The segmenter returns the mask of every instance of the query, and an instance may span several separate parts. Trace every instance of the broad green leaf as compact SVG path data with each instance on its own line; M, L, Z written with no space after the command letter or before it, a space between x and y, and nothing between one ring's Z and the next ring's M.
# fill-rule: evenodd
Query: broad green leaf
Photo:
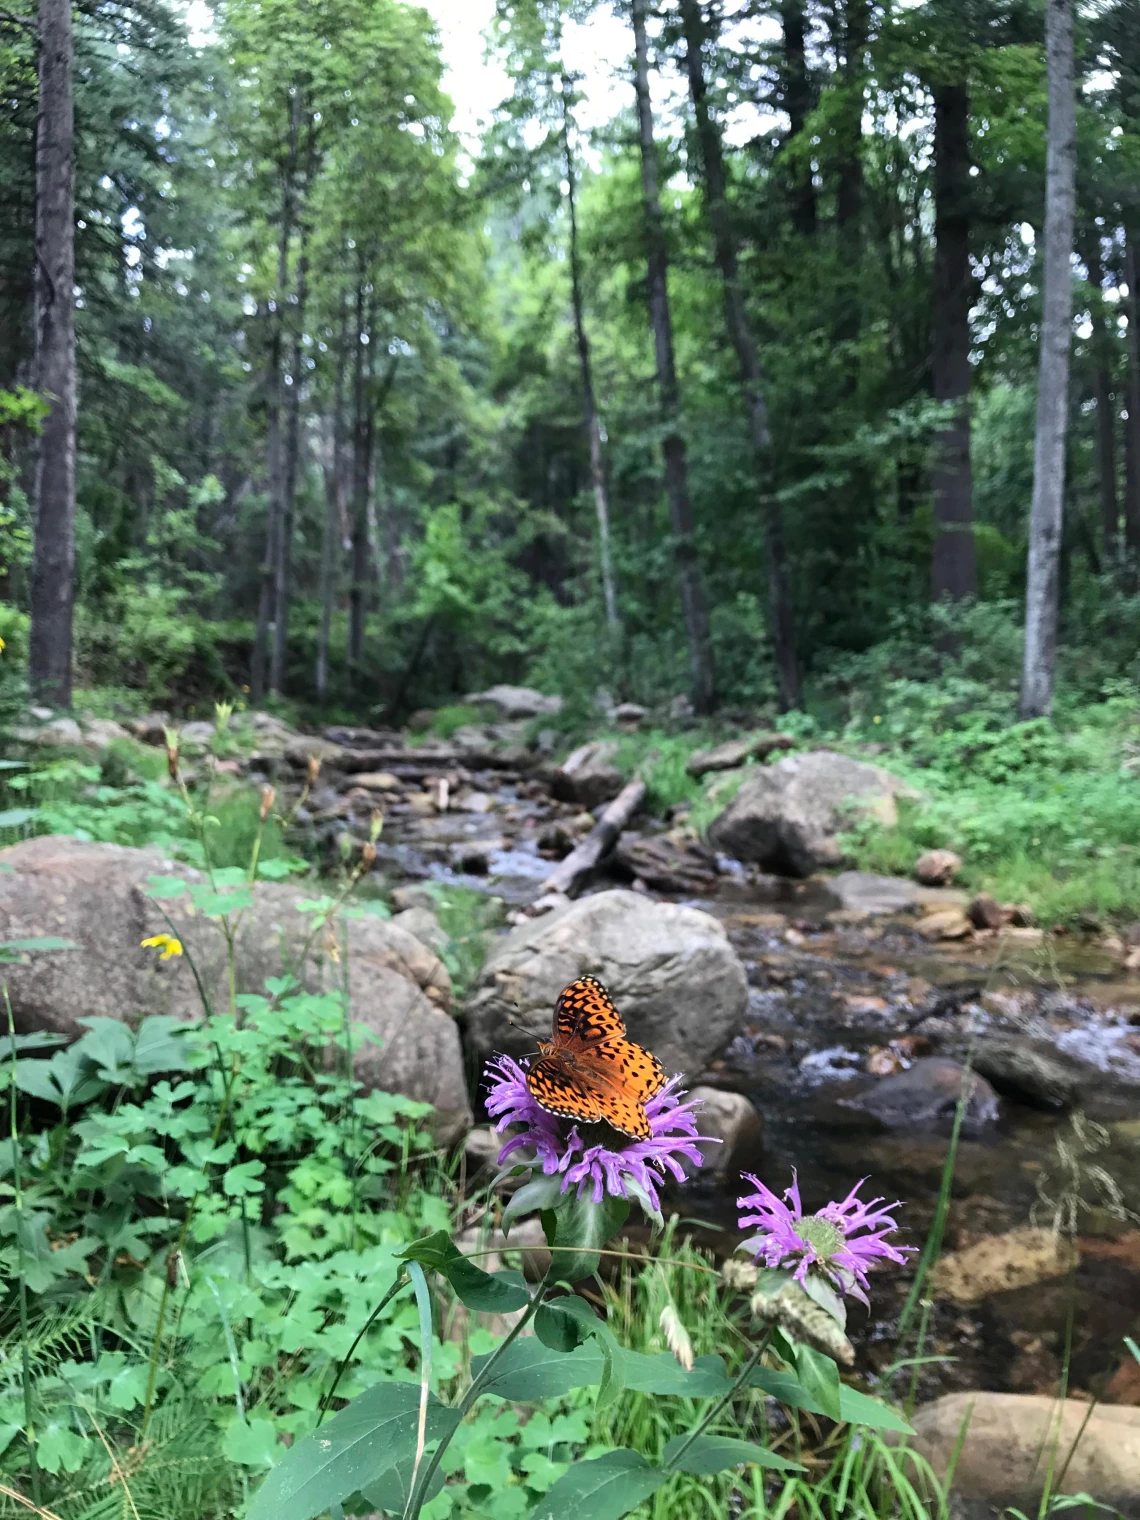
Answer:
M258 862L257 873L259 878L270 880L283 880L291 874L293 867L288 860L277 858Z
M378 1480L386 1470L415 1456L420 1395L418 1383L385 1381L367 1390L330 1420L293 1445L261 1485L250 1508L247 1520L309 1520ZM437 1439L457 1423L458 1415L432 1398L428 1405L427 1439Z
M903 1416L883 1402L844 1384L840 1386L840 1408L842 1419L846 1422L872 1429L887 1430L909 1435L915 1433Z
M226 1457L243 1467L270 1469L275 1464L282 1448L278 1444L276 1428L270 1419L254 1416L249 1422L238 1420L229 1426L222 1441L222 1449Z
M594 1343L586 1344L569 1353L552 1350L535 1337L524 1336L512 1342L495 1365L484 1388L485 1393L515 1402L528 1403L559 1396L573 1389L599 1384L603 1374L603 1358ZM472 1359L473 1373L478 1374L493 1353Z
M520 1274L511 1270L490 1274L459 1252L446 1231L442 1230L409 1245L400 1255L400 1259L413 1261L439 1272L447 1278L457 1295L466 1306L481 1312L506 1313L526 1306L530 1301L530 1295Z
M414 1459L397 1464L388 1469L376 1480L361 1490L364 1499L378 1510L392 1516L402 1516L410 1496ZM437 1496L444 1486L447 1477L442 1470L437 1469L429 1485L425 1499L429 1501Z
M838 1420L843 1418L840 1403L841 1384L837 1365L832 1359L811 1346L796 1344L796 1370L800 1382L809 1395L829 1417Z
M560 1177L543 1175L533 1179L519 1188L512 1194L503 1211L501 1225L505 1234L509 1232L510 1225L519 1218L539 1210L553 1209L562 1198Z
M597 1399L597 1409L604 1409L618 1397L622 1389L623 1352L605 1321L600 1318L585 1300L572 1294L548 1302L540 1313L543 1321L541 1329L536 1321L536 1333L550 1349L566 1353L588 1338L596 1339L603 1358L603 1367Z
M248 909L253 905L253 895L251 890L244 889L195 897L195 907L206 917L219 918Z
M159 900L175 898L183 895L189 891L189 885L184 881L175 877L151 876L147 878L146 895L154 899Z
M674 1470L702 1476L710 1476L730 1468L749 1463L776 1471L804 1471L800 1464L772 1453L768 1449L748 1441L726 1436L702 1434L685 1450ZM664 1450L663 1459L667 1466L687 1437L681 1434L669 1441Z
M157 1015L144 1018L136 1034L132 1063L138 1074L145 1076L188 1069L186 1037L188 1027L184 1022L170 1016Z
M731 1387L731 1379L727 1376L723 1360L719 1355L708 1355L697 1359L692 1369L687 1371L670 1353L646 1354L622 1348L623 1383L628 1390L655 1395L675 1395L696 1398L720 1396Z
M590 1460L576 1463L555 1483L532 1512L531 1520L619 1520L653 1494L668 1479L668 1474L633 1450L617 1449Z
M605 1196L599 1204L589 1199L579 1200L573 1193L563 1198L556 1208L544 1210L543 1226L552 1249L552 1278L572 1283L595 1274L599 1264L598 1250L606 1245L624 1223L630 1208L628 1201Z
M27 1034L11 1036L0 1036L0 1052L11 1053L13 1046L17 1053L24 1051L55 1048L67 1042L67 1036L47 1031L37 1031Z

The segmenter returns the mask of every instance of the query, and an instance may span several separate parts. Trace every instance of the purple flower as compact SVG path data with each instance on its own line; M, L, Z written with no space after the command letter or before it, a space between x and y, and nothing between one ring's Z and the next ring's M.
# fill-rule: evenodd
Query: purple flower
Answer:
M684 1095L678 1089L682 1076L674 1076L659 1093L644 1104L652 1134L647 1140L631 1139L619 1149L602 1144L589 1144L581 1137L577 1124L566 1125L539 1105L526 1087L526 1067L505 1054L490 1059L485 1074L489 1087L485 1106L499 1133L518 1125L499 1153L500 1166L515 1152L530 1147L545 1175L562 1175L562 1193L576 1187L579 1199L589 1192L596 1203L606 1195L647 1202L653 1212L660 1213L659 1188L670 1175L679 1182L686 1180L680 1157L699 1167L704 1160L696 1141L709 1138L699 1135L696 1116L700 1103L680 1101Z
M758 1190L737 1200L740 1208L755 1211L740 1216L740 1228L758 1225L761 1232L744 1243L752 1249L754 1259L771 1268L794 1269L794 1279L804 1285L810 1268L816 1269L834 1287L867 1304L867 1272L876 1260L888 1260L901 1265L916 1248L892 1244L886 1237L899 1228L891 1212L901 1204L883 1205L883 1199L861 1200L857 1193L867 1178L861 1179L842 1202L830 1202L816 1214L804 1215L795 1172L792 1184L781 1199L752 1174L743 1174Z

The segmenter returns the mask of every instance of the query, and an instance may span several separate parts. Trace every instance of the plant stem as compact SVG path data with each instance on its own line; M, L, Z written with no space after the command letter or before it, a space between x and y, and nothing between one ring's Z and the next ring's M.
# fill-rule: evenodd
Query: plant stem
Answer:
M404 1273L405 1269L401 1267L391 1287L369 1316L341 1362L331 1387L322 1399L318 1414L317 1427L321 1424L343 1375L348 1366L357 1347L377 1317L407 1283Z
M457 1408L458 1419L450 1431L444 1435L432 1456L422 1469L409 1497L402 1520L418 1520L433 1478L442 1458L456 1430L481 1393L496 1363L531 1320L542 1303L549 1279L554 1269L552 1264L521 1317L500 1343L472 1381Z
M17 1219L16 1232L19 1276L18 1299L21 1336L21 1368L26 1440L27 1438L33 1498L37 1508L41 1502L41 1481L36 1450L32 1381L29 1354L29 1327L26 1276L24 1269L24 1232L22 1174L17 1114L16 1066L17 1062L14 1021L6 983L3 989L10 1043L11 1062L9 1088L10 1135L14 1190L14 1203Z
M669 1460L663 1464L663 1471L676 1471L678 1461L697 1439L731 1402L745 1384L767 1349L772 1333L770 1329L764 1334L728 1391L709 1409L697 1425L685 1438Z

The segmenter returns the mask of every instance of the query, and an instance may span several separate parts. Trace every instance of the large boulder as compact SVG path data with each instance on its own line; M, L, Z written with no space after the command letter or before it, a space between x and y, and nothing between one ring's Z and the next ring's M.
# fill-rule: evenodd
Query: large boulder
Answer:
M999 1107L996 1095L984 1078L947 1058L929 1057L918 1060L908 1069L886 1077L870 1087L840 1101L842 1106L871 1114L888 1129L903 1129L920 1127L953 1117L965 1088L966 1100L963 1127L967 1134L975 1133L998 1119Z
M961 1250L944 1254L937 1263L932 1280L933 1296L964 1305L977 1305L996 1293L1027 1287L1067 1274L1078 1265L1078 1250L1071 1240L1049 1229L1024 1227L999 1235L986 1237Z
M500 684L484 691L468 694L464 700L471 705L485 705L495 708L504 719L528 719L543 715L557 715L561 710L564 700L559 696L549 696L531 688Z
M536 1039L550 1039L554 1003L563 987L583 974L594 974L604 982L621 1012L631 1038L655 1052L668 1072L683 1071L694 1077L738 1029L748 1000L745 971L719 922L699 910L654 901L632 891L614 890L583 898L538 919L525 921L509 933L487 961L466 1009L469 1042L482 1057L496 1050L518 1055L535 1051Z
M709 840L716 848L739 859L757 862L764 870L802 878L819 869L838 865L843 857L837 836L854 821L870 819L891 827L897 820L896 797L906 791L903 782L887 771L831 751L820 751L788 756L760 770L743 784L733 801L709 826Z
M689 895L714 891L718 878L716 856L698 840L680 831L648 838L626 830L615 845L614 858L619 865L657 891Z
M791 736L768 732L757 732L726 741L711 749L696 751L686 761L686 770L689 775L698 778L709 773L734 769L754 760L763 762L773 751L793 748L796 742Z
M20 1031L49 1030L76 1037L83 1031L78 1018L97 1014L133 1023L147 1014L168 1014L188 1021L202 1016L195 969L215 1007L227 1006L227 962L224 938L217 923L192 912L187 897L153 900L143 891L150 877L174 875L191 884L203 881L201 874L174 862L157 849L136 849L45 835L0 851L0 941L57 935L77 944L78 950L38 954L5 970L16 1023ZM404 1093L435 1105L439 1140L450 1145L471 1123L459 1034L450 1012L451 988L446 969L421 939L391 922L369 916L339 921L339 932L348 934L347 972L352 1015L376 1037L355 1054L356 1075L366 1086ZM243 913L236 943L237 990L258 991L287 967L309 988L328 984L328 962L322 934L312 935L312 915L299 909L313 889L259 882L252 906ZM139 943L147 937L172 932L183 941L189 954L165 961Z
M549 783L553 796L565 802L574 802L590 810L613 799L622 789L625 779L623 772L611 762L619 747L614 741L595 741L583 745L573 751L561 765L549 773Z
M1085 1492L1101 1503L1136 1503L1140 1492L1140 1408L1100 1404L1091 1410L1085 1400L977 1391L950 1394L918 1408L910 1419L917 1434L907 1444L928 1460L941 1479L953 1465L953 1493L960 1499L984 1500L993 1505L1037 1503L1049 1475L1065 1471L1060 1491L1070 1495Z

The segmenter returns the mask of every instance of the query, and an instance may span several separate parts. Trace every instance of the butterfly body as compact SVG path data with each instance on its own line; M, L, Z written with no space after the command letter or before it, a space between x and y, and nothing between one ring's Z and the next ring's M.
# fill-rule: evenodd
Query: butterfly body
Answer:
M569 984L557 999L551 1041L539 1041L539 1057L528 1070L526 1080L531 1095L547 1112L583 1123L603 1121L632 1138L647 1139L652 1135L644 1104L667 1084L666 1072L653 1054L627 1038L623 1020L603 985L590 975Z

